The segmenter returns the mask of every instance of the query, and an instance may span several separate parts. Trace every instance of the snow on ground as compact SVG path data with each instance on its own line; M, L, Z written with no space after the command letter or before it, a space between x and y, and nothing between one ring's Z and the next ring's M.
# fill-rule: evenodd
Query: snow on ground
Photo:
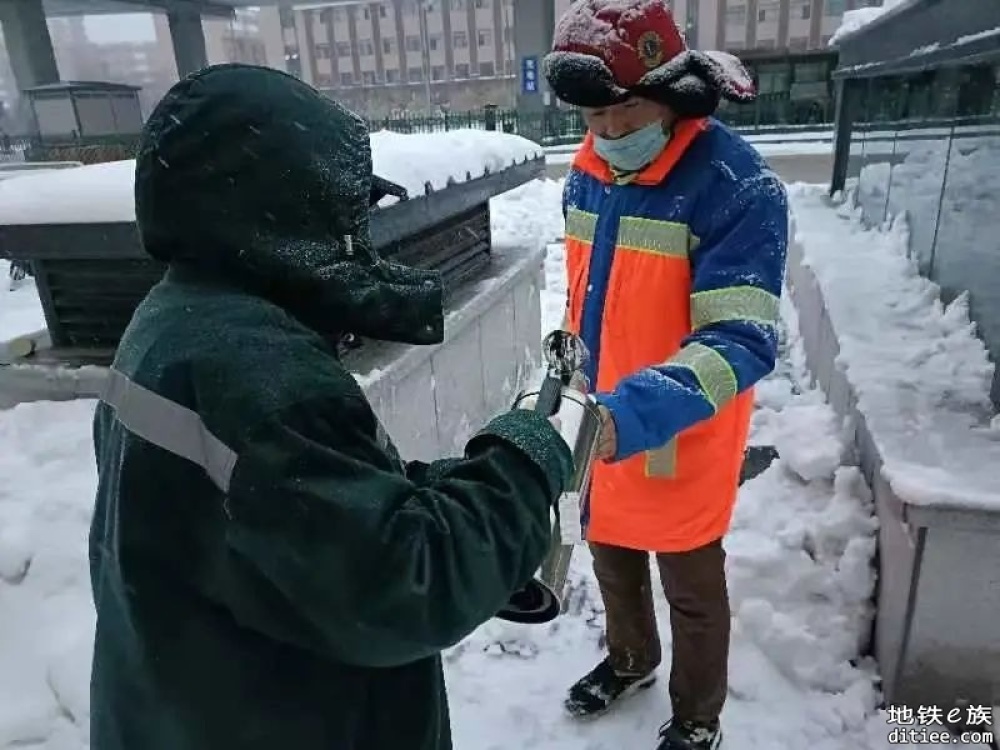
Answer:
M18 337L45 329L45 321L33 279L25 279L12 285L9 276L10 263L0 259L0 363L4 362L8 342Z
M840 361L859 399L859 405L885 464L882 470L898 497L910 503L1000 509L1000 423L990 428L993 413L989 395L994 366L969 319L968 296L963 294L948 306L941 305L938 285L919 275L915 261L908 256L909 232L904 215L887 224L868 229L861 220L862 209L845 200L835 210L828 205L820 187L792 186L792 201L797 219L797 232L807 264L820 281L833 327L840 339Z
M749 750L889 750L889 728L876 709L879 698L873 664L858 656L870 626L876 527L868 494L855 468L840 466L844 449L841 426L816 392L806 390L795 312L785 300L784 360L761 388L753 441L776 443L786 454L772 468L744 486L726 544L734 615L730 695L723 719L727 746ZM94 401L26 404L0 414L0 506L0 694L0 749L85 750L87 743L87 679L94 622L87 573L86 537L96 481L89 429ZM657 726L668 717L664 664L661 683L597 722L574 723L563 715L560 704L567 686L601 659L601 604L585 548L578 548L572 568L569 612L551 625L532 628L492 620L445 655L457 750L653 748ZM537 182L494 202L494 231L500 242L550 242L559 235L559 183ZM545 267L543 333L559 324L565 291L562 246L552 243ZM666 646L668 614L661 594L657 594L657 608ZM808 450L796 449L796 436L810 436Z

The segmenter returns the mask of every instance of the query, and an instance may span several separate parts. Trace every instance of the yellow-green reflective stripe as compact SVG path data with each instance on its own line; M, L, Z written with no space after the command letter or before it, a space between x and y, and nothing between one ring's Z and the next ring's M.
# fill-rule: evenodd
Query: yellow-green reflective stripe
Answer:
M684 367L692 371L706 396L716 411L737 394L738 386L736 375L725 358L712 348L699 343L690 343L684 347L671 359L666 364Z
M653 478L671 478L675 475L677 459L677 442L676 438L660 448L648 451L645 455L645 476Z
M588 243L592 243L595 237L598 215L594 213L586 212L576 208L569 208L567 212L565 234L567 238L573 239Z
M694 330L722 321L743 320L768 325L775 325L779 314L779 298L764 290L750 286L740 286L693 293L691 297L691 323Z
M636 217L621 217L618 234L618 246L639 251L676 257L687 257L690 240L690 233L687 226L679 223L654 220Z

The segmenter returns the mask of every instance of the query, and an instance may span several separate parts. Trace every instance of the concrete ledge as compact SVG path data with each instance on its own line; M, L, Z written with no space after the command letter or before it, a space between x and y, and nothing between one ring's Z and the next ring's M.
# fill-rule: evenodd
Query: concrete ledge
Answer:
M426 460L461 454L467 439L493 416L509 408L519 387L540 365L541 316L540 295L543 279L544 246L506 254L494 253L489 275L457 296L450 305L444 342L436 346L415 346L370 342L346 358L345 365L354 373L404 458ZM106 377L107 368L92 366L75 368L37 365L0 364L0 409L14 407L17 403L44 400L56 401L98 397Z
M984 510L911 505L901 500L883 476L883 459L863 414L859 410L855 389L837 359L840 352L839 335L829 314L820 283L805 262L804 249L794 239L789 246L788 285L799 316L799 326L808 366L817 385L822 388L835 411L853 426L858 463L874 494L879 521L879 579L874 650L881 667L886 701L914 705L954 706L959 701L988 706L995 704L1000 688L1000 514Z

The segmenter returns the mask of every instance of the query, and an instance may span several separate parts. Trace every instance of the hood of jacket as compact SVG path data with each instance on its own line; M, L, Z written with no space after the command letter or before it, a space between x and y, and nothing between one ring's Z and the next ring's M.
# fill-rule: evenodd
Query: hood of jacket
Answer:
M135 196L137 225L146 253L173 266L223 279L275 302L309 326L326 335L356 334L364 337L419 344L438 343L444 336L441 274L387 262L377 256L370 241L369 212L374 191L369 133L363 119L294 77L269 68L237 64L207 67L177 83L155 108L144 127L136 163Z

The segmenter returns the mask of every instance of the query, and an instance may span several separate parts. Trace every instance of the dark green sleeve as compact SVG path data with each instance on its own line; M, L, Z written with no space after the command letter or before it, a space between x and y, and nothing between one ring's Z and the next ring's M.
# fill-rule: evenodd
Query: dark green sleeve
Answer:
M407 461L405 467L405 473L407 477L416 484L423 484L434 480L442 476L442 474L454 467L456 463L462 461L462 459L456 458L444 458L429 463L421 461Z
M259 428L238 462L230 494L228 544L234 567L261 577L260 596L243 580L225 603L243 625L315 650L342 662L387 668L424 658L458 642L502 608L511 594L533 577L546 554L550 535L550 508L572 471L572 458L566 445L543 417L523 410L501 415L468 443L464 459L433 464L415 473L420 482L409 478L379 444L377 422L367 403L354 397L299 405Z

